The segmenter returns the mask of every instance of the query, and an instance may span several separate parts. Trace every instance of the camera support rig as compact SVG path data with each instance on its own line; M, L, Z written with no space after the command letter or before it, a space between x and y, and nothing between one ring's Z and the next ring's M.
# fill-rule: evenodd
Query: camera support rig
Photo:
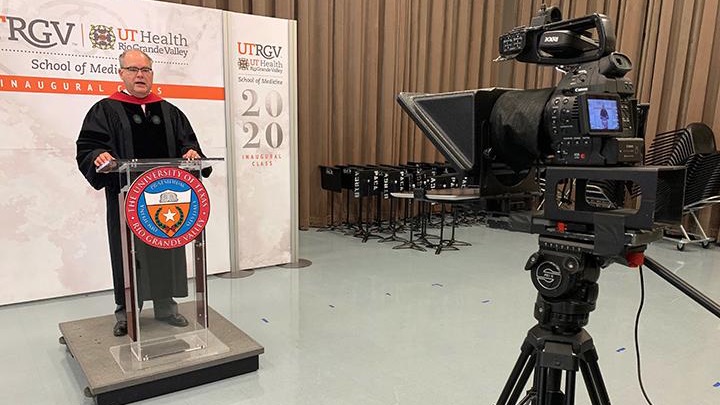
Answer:
M591 335L583 328L588 324L590 312L595 309L599 291L597 283L601 269L613 263L634 267L645 264L648 268L715 315L720 318L720 306L654 260L644 255L648 244L662 238L662 229L651 226L656 218L662 217L662 205L654 198L646 198L635 213L623 209L595 212L558 209L555 199L557 185L565 179L580 185L572 193L584 209L592 209L585 204L586 182L609 177L618 180L637 180L641 189L646 186L649 197L655 194L654 185L661 184L672 185L682 178L681 173L671 170L662 175L664 169L656 167L634 168L600 168L548 167L547 172L545 212L511 218L508 229L539 234L539 250L530 256L525 267L531 274L531 279L538 293L534 308L534 316L538 323L530 329L521 347L521 352L501 393L496 405L574 405L577 371L581 372L592 405L610 405L610 400L598 363L598 357ZM532 373L534 382L523 398L517 402ZM626 224L649 229L628 229Z
M498 59L565 67L565 75L556 88L525 90L493 88L434 94L399 93L398 102L438 150L460 172L477 182L476 195L479 199L533 193L541 187L541 170L545 170L543 212L510 215L506 223L496 218L490 225L521 232L539 234L539 249L526 264L538 293L533 313L538 323L530 329L521 347L521 353L496 405L514 405L534 373L532 386L520 403L526 405L574 405L576 371L581 371L593 405L610 404L591 336L584 329L597 303L599 270L615 262L632 267L644 265L720 318L720 306L655 261L643 255L648 244L663 237L656 223L675 224L681 221L686 167L668 166L640 166L644 148L643 115L639 113L633 84L623 76L632 68L628 57L615 52L615 31L609 18L599 14L563 21L558 7L543 7L528 27L518 27L500 37ZM609 205L603 207L590 193L592 187L601 190Z
M583 327L588 323L589 313L595 309L598 292L597 280L600 272L599 258L586 252L578 251L571 245L557 239L540 237L540 250L529 258L525 268L532 272L532 281L538 291L534 314L539 323L530 329L521 347L521 353L499 398L497 405L515 404L527 383L530 374L534 372L533 385L519 404L570 405L575 394L575 379L578 368L582 373L592 404L609 404L609 397L597 363L598 357L592 339ZM564 393L560 388L563 370L565 374Z
M644 255L647 244L662 237L662 230L630 232L625 234L623 251L614 257L596 255L595 235L563 231L564 225L558 221L539 236L539 251L531 255L525 267L531 274L531 279L538 292L533 314L538 323L530 329L521 347L521 352L501 393L496 405L574 405L577 370L581 372L592 405L610 405L610 399L598 363L598 356L591 336L584 328L588 323L590 313L595 309L598 296L597 282L601 269L612 263L618 263L631 267L644 265L719 318L720 306L653 259ZM517 402L532 373L533 377L532 385L521 401Z

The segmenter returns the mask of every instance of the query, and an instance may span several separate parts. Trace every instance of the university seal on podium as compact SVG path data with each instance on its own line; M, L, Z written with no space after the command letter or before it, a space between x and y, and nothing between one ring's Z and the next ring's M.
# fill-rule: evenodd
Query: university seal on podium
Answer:
M199 236L205 227L209 218L210 206L208 194L201 181L190 172L172 167L158 167L142 173L131 185L126 195L124 208L127 225L138 239L151 246L164 249L179 248L189 243Z

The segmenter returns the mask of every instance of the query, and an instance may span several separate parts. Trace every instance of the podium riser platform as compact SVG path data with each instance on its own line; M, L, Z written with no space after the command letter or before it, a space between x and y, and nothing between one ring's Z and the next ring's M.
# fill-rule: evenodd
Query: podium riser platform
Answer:
M116 318L111 315L61 323L59 328L70 355L75 358L87 382L86 394L93 397L98 405L117 405L130 403L255 371L259 368L259 356L265 349L253 339L209 307L209 331L227 347L226 351L205 356L197 356L175 362L168 362L155 366L124 372L112 354L109 348L132 343L128 336L116 337L111 333ZM188 304L180 304L181 313L184 306ZM178 333L184 332L182 328L178 328Z
M170 393L247 373L256 371L259 367L259 355L251 356L251 357L181 374L176 376L157 380L96 395L95 399L96 405L122 405Z

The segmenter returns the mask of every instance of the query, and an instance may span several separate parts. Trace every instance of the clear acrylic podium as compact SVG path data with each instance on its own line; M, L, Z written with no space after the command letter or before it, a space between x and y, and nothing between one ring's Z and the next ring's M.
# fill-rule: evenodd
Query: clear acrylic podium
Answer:
M195 189L183 190L183 183L171 178L150 177L149 174L159 174L158 168L180 169L186 172L168 169L167 173L179 173L193 184L197 181L202 182L202 172L224 158L207 158L197 160L175 159L147 159L117 160L101 171L118 173L122 187L119 199L128 335L133 341L129 344L110 347L111 353L124 372L134 371L152 366L217 354L229 349L209 331L206 280L206 246L204 229L195 235L185 224L189 225L194 213L197 221L197 211L193 212L191 198L199 199ZM149 223L149 228L139 229L141 222L131 214L131 219L127 217L125 207L128 199L129 206ZM179 247L156 247L149 243L164 243L157 240L177 242L184 237L184 245ZM167 239L145 236L147 232L154 232ZM187 319L187 326L177 320L176 313ZM141 198L133 194L142 189ZM131 190L134 181L139 178L138 184ZM135 234L143 235L142 239ZM185 172L192 174L191 178Z

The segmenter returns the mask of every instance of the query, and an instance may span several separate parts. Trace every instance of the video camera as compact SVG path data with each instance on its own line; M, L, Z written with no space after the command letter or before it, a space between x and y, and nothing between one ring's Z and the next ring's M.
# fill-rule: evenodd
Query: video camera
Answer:
M631 81L624 76L632 69L629 58L615 51L615 31L608 17L598 14L562 21L559 8L543 6L528 26L515 28L499 38L500 60L516 59L523 62L554 66L565 74L554 88L526 90L491 88L436 94L400 93L397 101L454 168L475 183L477 196L491 198L521 196L544 189L542 211L508 215L507 229L539 234L539 250L530 256L525 266L538 292L533 314L538 324L529 330L519 356L496 404L574 404L576 372L581 371L592 404L610 404L592 339L584 328L597 304L599 271L613 262L635 267L643 264L720 318L720 307L654 260L644 255L648 244L663 237L658 222L677 224L681 220L686 168L674 166L643 166L645 109L639 108ZM532 386L518 403L519 397L533 374ZM599 190L602 198L596 198L592 190Z
M633 83L625 77L632 67L629 57L615 51L614 27L606 16L599 14L561 21L561 12L555 7L543 7L528 26L515 28L499 38L499 61L513 59L523 62L554 66L564 74L556 87L539 89L488 88L436 94L400 93L397 101L455 169L472 179L469 183L477 185L477 193L481 198L538 192L544 180L545 203L542 219L588 225L581 230L593 234L599 214L620 215L623 219L614 226L616 234L629 229L655 229L655 222L677 223L681 218L683 198L676 195L684 186L684 169L676 167L643 167L645 110L639 108ZM598 183L611 198L608 205L596 205L586 193ZM563 207L561 195L571 195L576 199L572 208ZM631 194L639 199L631 204L624 200Z
M637 103L632 82L624 76L632 69L629 57L614 51L615 42L614 29L610 20L604 15L596 14L560 22L560 11L555 7L540 10L529 27L517 27L499 38L499 60L515 59L522 62L555 65L566 73L555 89L530 90L534 94L509 92L501 96L494 107L491 117L493 143L499 158L510 163L515 169L522 168L531 159L543 158L546 164L599 166L633 164L642 162L643 140L637 137ZM539 146L549 148L544 150L529 146L528 139L536 136L536 125L544 138ZM524 119L535 124L526 130L514 131ZM516 109L526 100L532 100L535 108ZM521 138L522 142L504 142L508 135ZM516 154L515 145L524 149L523 157Z

